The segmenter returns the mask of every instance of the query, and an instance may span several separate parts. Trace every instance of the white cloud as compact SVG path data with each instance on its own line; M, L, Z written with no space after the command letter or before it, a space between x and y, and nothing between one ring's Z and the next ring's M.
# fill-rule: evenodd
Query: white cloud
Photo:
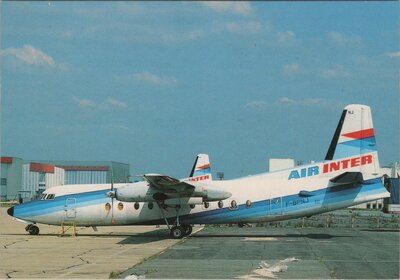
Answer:
M286 31L284 32L278 32L277 35L278 41L282 43L285 43L289 41L294 39L295 37L295 33L292 31Z
M162 77L154 74L147 71L146 71L139 73L135 73L129 76L132 78L136 81L150 84L161 85L169 85L176 84L178 80L174 77L168 77L164 76Z
M263 101L253 101L248 103L243 107L250 109L262 109L266 107L269 104Z
M199 3L217 12L226 13L226 12L241 15L248 15L252 13L252 9L250 3L248 2L243 1L237 2L223 1L200 1Z
M117 99L110 98L108 99L107 99L106 103L112 106L112 107L119 108L124 109L122 108L127 108L128 106L127 104L121 101L115 100Z
M1 55L12 56L25 63L31 65L43 66L52 67L57 67L57 65L52 57L40 50L36 48L31 45L25 45L21 48L9 48L2 51L1 50Z
M286 76L291 76L297 74L299 71L299 65L295 63L291 63L293 64L287 64L282 67L282 73Z
M165 31L158 35L157 40L164 43L171 44L178 44L197 40L202 38L207 34L204 30L200 28L190 30L181 32L177 32L172 30Z
M262 24L259 22L253 21L249 21L247 22L231 22L226 24L226 26L227 30L233 33L246 34L255 34L261 31L262 27Z
M385 54L391 58L400 58L400 51L396 51L398 52L391 52Z
M345 78L350 76L350 72L347 70L342 66L339 65L334 68L329 68L321 69L319 74L322 78L329 79L341 78Z
M327 35L328 39L335 44L341 46L345 47L346 46L360 46L362 43L362 41L360 37L359 36L347 35L343 33L337 32L329 32Z
M280 105L292 106L313 107L331 107L335 105L335 102L329 100L318 98L312 98L298 99L298 100L287 97L283 97L273 102L269 103L260 100L248 102L244 107L247 109L258 110L265 110L274 106L274 107Z
M93 109L97 107L97 103L89 99L81 99L75 96L73 96L74 101L77 102L78 106L81 108L88 108Z
M99 103L89 99L82 99L75 96L72 96L73 99L77 104L80 108L85 109L108 110L111 106L112 108L123 109L128 108L128 105L124 102L117 100L113 98L109 98Z
M309 106L324 105L326 102L322 99L314 98L310 98L301 100L297 100L291 99L287 97L283 97L278 100L278 103L288 105L294 105Z

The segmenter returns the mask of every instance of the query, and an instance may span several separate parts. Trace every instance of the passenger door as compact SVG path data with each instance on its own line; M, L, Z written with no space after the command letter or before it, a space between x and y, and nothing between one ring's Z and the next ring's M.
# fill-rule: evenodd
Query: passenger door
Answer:
M270 199L270 214L273 215L281 215L282 213L282 198L280 197L276 197L278 198L274 198Z
M65 207L64 211L65 211L66 215L65 218L69 220L74 220L76 217L76 198L66 198Z

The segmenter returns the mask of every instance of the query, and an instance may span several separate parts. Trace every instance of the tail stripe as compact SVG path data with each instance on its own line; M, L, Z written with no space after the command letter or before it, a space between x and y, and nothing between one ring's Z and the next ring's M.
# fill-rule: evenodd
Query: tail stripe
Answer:
M202 166L196 168L196 171L202 169L207 169L208 168L209 169L210 168L210 164L206 164Z
M361 139L373 137L375 136L374 129L372 128L369 129L361 130L349 133L343 134L342 135L342 136L355 139Z

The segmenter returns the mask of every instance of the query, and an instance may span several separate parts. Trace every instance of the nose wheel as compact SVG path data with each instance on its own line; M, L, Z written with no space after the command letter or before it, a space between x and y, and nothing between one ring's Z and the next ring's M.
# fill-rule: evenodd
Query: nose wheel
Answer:
M26 226L25 230L31 235L38 235L39 233L39 229L36 225L30 224Z

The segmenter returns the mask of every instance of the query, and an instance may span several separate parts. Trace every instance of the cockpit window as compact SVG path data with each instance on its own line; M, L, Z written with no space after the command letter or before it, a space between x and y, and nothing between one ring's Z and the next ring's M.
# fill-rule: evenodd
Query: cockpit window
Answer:
M40 200L50 200L55 198L55 194L50 194L44 193L40 196Z

